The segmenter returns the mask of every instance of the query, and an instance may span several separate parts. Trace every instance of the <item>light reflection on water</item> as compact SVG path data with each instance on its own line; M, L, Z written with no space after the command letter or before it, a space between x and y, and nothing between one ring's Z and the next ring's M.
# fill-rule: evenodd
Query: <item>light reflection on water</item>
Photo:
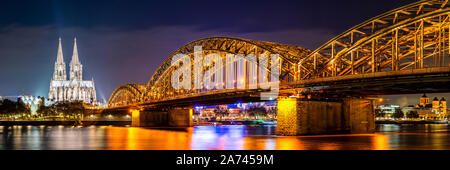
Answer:
M0 126L0 150L8 149L25 150L137 150L391 150L450 150L450 138L449 133L450 129L449 125L377 125L377 133L373 134L331 135L288 137L275 136L276 126L263 127L243 126L200 126L189 128L169 128L165 129L145 128L117 127L100 126L80 127L48 126L12 126L8 127Z

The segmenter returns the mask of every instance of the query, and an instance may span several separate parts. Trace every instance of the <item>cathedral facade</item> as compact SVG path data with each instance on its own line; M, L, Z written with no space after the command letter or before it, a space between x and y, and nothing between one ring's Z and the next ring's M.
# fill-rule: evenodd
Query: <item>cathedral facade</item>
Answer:
M59 38L59 42L57 55L57 59L55 63L53 76L50 83L48 99L55 102L78 101L83 101L84 103L93 104L96 102L96 92L95 87L94 80L83 80L83 70L81 62L79 60L77 46L76 37L74 40L74 44L73 53L71 61L69 65L70 69L69 75L69 79L67 79L66 66L63 55L61 42L61 38Z

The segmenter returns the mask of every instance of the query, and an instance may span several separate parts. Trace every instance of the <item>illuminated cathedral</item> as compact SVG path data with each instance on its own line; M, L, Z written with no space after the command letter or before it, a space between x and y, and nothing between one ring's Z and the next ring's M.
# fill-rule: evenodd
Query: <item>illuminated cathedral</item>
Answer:
M66 69L66 65L64 61L61 42L61 38L59 38L59 43L57 55L57 59L55 63L53 76L50 83L48 99L56 102L75 101L82 101L86 103L94 104L96 100L96 92L95 87L94 80L83 80L83 71L81 62L79 61L77 45L76 38L74 40L74 45L72 59L69 65L70 69L69 75L69 79L67 79Z
M429 119L429 118L442 120L443 119L447 116L447 106L446 99L443 97L439 100L436 96L430 104L430 98L425 94L420 98L420 102L416 107L418 110L420 116L425 119Z

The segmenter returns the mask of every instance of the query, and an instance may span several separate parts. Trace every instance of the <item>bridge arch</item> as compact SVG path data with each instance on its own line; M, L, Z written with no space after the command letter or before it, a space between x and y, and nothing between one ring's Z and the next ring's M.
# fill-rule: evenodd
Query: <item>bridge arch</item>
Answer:
M108 101L108 106L110 107L126 105L134 104L140 102L140 98L145 90L147 86L140 84L126 84L118 87L111 95Z
M298 65L298 76L300 80L329 77L369 73L397 71L409 69L417 69L448 66L449 57L444 55L450 53L450 11L447 0L424 0L398 8L380 15L352 28L338 36L332 39L311 53L300 61Z
M281 44L269 42L257 41L237 38L223 37L212 37L210 38L206 38L194 41L183 46L170 55L156 71L147 83L147 90L143 97L145 101L155 100L187 94L192 94L196 90L185 90L175 91L171 86L170 76L174 69L171 65L172 58L177 54L187 54L193 61L194 46L201 46L203 51L203 58L208 54L215 53L220 55L224 62L226 54L242 54L245 56L249 54L266 54L270 57L270 54L279 54L281 61L280 71L281 69L280 78L281 81L293 81L295 78L295 72L296 64L311 51L297 46Z

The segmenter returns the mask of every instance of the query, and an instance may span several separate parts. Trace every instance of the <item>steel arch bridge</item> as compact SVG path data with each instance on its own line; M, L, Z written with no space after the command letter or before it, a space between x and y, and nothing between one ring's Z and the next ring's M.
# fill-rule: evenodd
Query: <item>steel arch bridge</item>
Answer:
M122 85L115 90L110 97L108 102L109 106L115 106L128 105L135 104L139 102L140 102L140 98L145 90L146 90L146 86L141 84L124 84L126 85Z
M450 8L447 0L424 0L395 9L373 18L352 28L329 41L314 51L295 46L236 38L222 37L206 38L192 42L180 48L167 58L153 75L141 93L133 93L135 103L146 103L157 102L194 95L200 96L218 93L228 93L230 90L215 90L211 91L190 89L175 90L171 87L170 78L176 68L171 66L171 60L178 53L187 54L192 60L194 53L194 46L202 46L204 55L217 52L224 59L225 54L254 54L258 55L263 54L279 54L281 59L280 66L280 82L282 89L291 89L315 86L326 81L356 80L387 76L410 76L416 74L428 74L432 72L442 74L444 78L448 79L450 55ZM128 89L121 86L111 96L109 106L119 103L128 103L128 100L120 101L119 92Z

